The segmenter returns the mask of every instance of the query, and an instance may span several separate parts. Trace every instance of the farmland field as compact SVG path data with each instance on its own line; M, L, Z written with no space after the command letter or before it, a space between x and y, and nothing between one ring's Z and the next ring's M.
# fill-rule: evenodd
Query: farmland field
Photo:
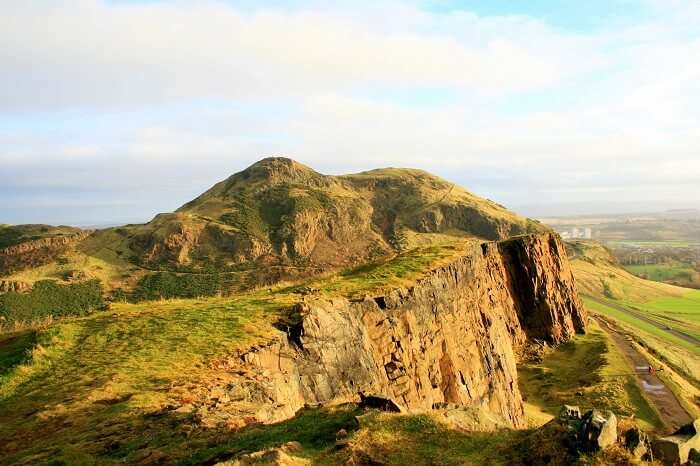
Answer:
M692 272L695 270L686 264L652 264L650 265L629 265L625 266L625 269L637 276L650 280L659 281L690 280Z

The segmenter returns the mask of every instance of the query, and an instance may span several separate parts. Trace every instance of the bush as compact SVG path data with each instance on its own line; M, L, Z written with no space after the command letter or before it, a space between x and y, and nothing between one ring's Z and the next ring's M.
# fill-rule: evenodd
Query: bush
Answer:
M37 281L30 293L19 293L11 292L0 296L0 314L8 322L31 321L48 317L79 316L85 315L104 306L101 284L99 280L92 280L74 284L62 285L52 280Z
M216 273L206 274L178 274L170 272L160 272L147 275L140 280L132 297L136 301L177 298L193 298L207 296L213 296L219 294L221 289L221 280L220 275Z

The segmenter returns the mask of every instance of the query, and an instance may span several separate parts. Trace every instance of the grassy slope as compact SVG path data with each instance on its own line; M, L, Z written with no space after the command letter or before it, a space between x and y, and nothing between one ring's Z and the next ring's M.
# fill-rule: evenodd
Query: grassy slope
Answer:
M578 288L582 294L611 300L634 309L645 312L647 316L664 324L690 334L700 336L700 291L670 285L641 279L624 270L615 261L608 250L596 243L579 241L569 245L569 253ZM649 324L643 325L639 324L640 329L654 333L663 338L668 338L669 342L675 345L679 344L676 337L665 332L649 329ZM637 325L639 320L627 316L627 322ZM620 318L620 311L612 317ZM604 306L605 313L610 309Z
M658 428L663 426L658 415L643 396L636 380L633 369L603 330L593 321L588 332L585 336L577 336L572 340L548 351L541 363L530 363L522 364L519 369L520 388L529 407L527 413L538 421L546 420L547 416L538 415L538 411L550 416L556 415L564 404L577 405L584 409L594 408L609 409L620 415L628 416L634 415L645 428Z
M696 290L691 290L661 283L644 280L631 274L620 267L605 248L593 242L575 242L569 251L573 271L579 288L589 309L606 315L615 319L625 327L656 357L668 365L668 371L663 377L677 378L679 382L670 381L669 386L679 399L691 411L700 409L700 401L695 393L696 388L700 387L700 348L649 323L614 308L586 298L586 294L626 306L634 310L644 312L646 316L660 323L692 335L698 335L700 331L700 293Z
M292 294L303 286L279 286L270 291L251 292L232 299L216 298L115 305L110 312L57 323L33 336L38 342L27 361L16 355L33 344L6 343L11 336L0 336L0 360L15 366L0 379L0 438L7 439L0 464L24 462L38 465L51 459L69 464L103 464L165 461L192 465L214 458L223 460L247 451L255 451L295 439L303 448L296 454L317 464L342 464L352 453L364 452L389 464L421 464L428 460L435 464L517 464L535 454L560 455L556 442L533 452L531 437L539 433L531 431L507 431L487 434L458 431L433 416L410 416L369 413L356 429L354 418L363 412L352 406L306 410L296 418L275 425L252 427L236 433L199 429L189 414L178 414L163 407L180 405L189 397L193 386L201 386L219 376L211 363L241 347L265 340L272 330L271 326L299 296ZM631 386L610 384L606 377L620 371L610 351L595 332L559 349L544 364L551 380L568 380L562 392L551 392L552 385L538 387L542 394L549 390L553 398L541 408L550 414L556 404L582 389L591 403L603 402L620 409L627 408L652 423L652 416L639 407ZM468 241L454 244L432 245L400 255L390 261L377 263L311 282L303 287L317 288L319 294L343 294L349 296L378 293L381 289L411 284L427 271L471 247ZM351 431L348 449L335 449L335 434L341 427ZM572 366L587 368L587 374L575 373L569 364L572 356L591 363ZM581 380L594 368L599 380L583 389Z
M171 457L183 458L182 444L194 441L193 449L200 449L211 441L207 434L188 440L186 429L187 419L161 415L165 406L182 404L192 386L205 384L217 375L211 363L239 349L268 339L274 330L272 326L299 297L292 293L300 287L279 287L271 291L251 292L232 299L215 298L114 305L112 311L98 313L86 318L66 320L37 333L37 343L28 360L7 370L7 366L21 362L17 355L16 335L0 335L0 362L6 366L5 374L0 377L0 438L7 439L5 464L36 454L37 461L50 456L72 463L108 463L121 459L135 461L148 448L155 448ZM406 253L389 262L373 265L328 279L329 291L350 295L374 292L381 288L404 285L421 277L427 270L463 250L461 245L445 245Z
M173 213L157 215L149 224L122 226L98 231L61 257L61 261L12 274L6 279L30 283L45 279L61 279L74 270L101 280L107 291L115 289L133 290L144 275L165 270L187 273L210 273L213 269L225 275L225 292L237 292L285 278L298 279L320 271L337 270L380 258L386 259L396 252L467 237L488 239L520 233L545 231L547 227L520 216L489 200L481 198L453 184L421 170L389 168L344 176L325 176L289 159L265 159L219 183ZM315 237L310 252L300 245L305 255L297 257L293 244L301 243ZM357 241L342 240L360 227L364 228ZM332 233L324 221L333 223Z
M625 266L625 269L635 275L645 277L650 280L664 282L672 280L688 279L693 270L690 266L678 263L680 264L664 264L642 265L631 265Z

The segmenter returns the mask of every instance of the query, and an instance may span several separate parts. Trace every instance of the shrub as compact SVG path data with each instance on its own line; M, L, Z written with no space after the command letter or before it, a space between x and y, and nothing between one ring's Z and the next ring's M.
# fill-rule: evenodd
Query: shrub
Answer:
M177 298L192 298L217 295L221 289L221 280L220 275L216 273L200 274L178 274L170 272L160 272L147 275L140 280L133 295L134 301Z
M11 292L0 296L0 314L6 322L31 321L47 317L80 316L85 315L104 306L101 284L99 280L91 280L79 283L63 285L51 280L38 281L29 293L19 293Z

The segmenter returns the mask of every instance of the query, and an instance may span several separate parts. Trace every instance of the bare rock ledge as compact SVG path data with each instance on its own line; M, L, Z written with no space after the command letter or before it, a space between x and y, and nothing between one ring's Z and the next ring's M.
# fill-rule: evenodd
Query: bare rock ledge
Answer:
M246 419L252 422L275 422L292 416L305 405L319 405L358 399L359 393L386 398L405 411L424 411L447 404L484 409L500 417L515 428L525 426L523 404L517 381L516 354L529 337L556 343L564 342L577 332L585 332L586 314L577 293L563 244L556 234L544 234L476 245L473 250L449 264L432 271L411 288L392 290L389 294L352 301L343 298L310 300L296 307L298 324L289 327L270 343L231 357L226 367L239 378L222 388L228 392L229 403L217 402L215 409L221 422L228 418ZM213 407L201 406L209 414Z

